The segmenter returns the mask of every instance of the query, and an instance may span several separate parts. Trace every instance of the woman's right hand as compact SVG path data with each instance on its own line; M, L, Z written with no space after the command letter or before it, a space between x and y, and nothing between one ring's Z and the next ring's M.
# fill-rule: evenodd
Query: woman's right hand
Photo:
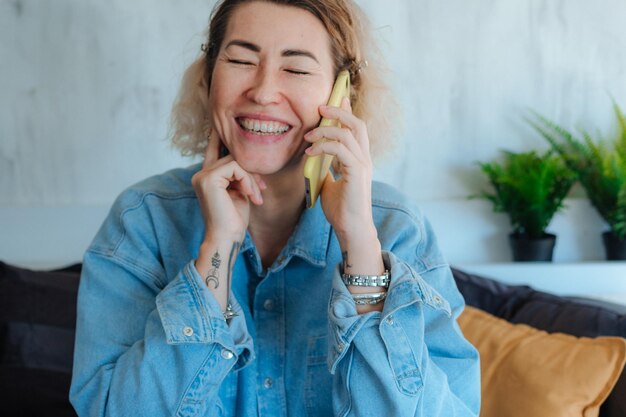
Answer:
M220 158L220 150L223 145L220 138L213 134L207 146L202 169L192 177L192 184L197 195L205 225L205 242L236 241L241 242L248 226L250 209L250 202L260 206L263 202L261 191L267 187L259 175L253 175L245 171L230 155Z
M219 158L222 141L214 135L213 140L209 140L202 169L192 176L192 184L197 195L205 225L205 236L199 250L195 265L198 272L204 279L205 283L220 305L223 311L228 311L232 269L249 222L250 204L262 205L263 201L260 191L267 187L260 176L247 173L230 155Z

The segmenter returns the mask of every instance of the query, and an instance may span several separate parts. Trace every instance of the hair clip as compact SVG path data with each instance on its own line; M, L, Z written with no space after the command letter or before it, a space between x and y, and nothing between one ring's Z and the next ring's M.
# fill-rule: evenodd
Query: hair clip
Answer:
M356 77L368 66L368 62L366 60L358 61L358 62L355 60L351 60L348 69L352 78Z
M356 71L357 75L359 73L369 65L367 60L363 60L357 63L356 64Z

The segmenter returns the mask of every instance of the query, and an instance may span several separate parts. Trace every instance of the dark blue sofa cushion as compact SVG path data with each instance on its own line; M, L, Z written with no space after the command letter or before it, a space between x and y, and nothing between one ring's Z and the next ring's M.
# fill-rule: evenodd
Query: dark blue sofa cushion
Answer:
M79 266L53 271L34 271L5 264L0 261L0 389L1 395L0 416L77 416L68 400L72 367L76 314L76 301L80 272Z

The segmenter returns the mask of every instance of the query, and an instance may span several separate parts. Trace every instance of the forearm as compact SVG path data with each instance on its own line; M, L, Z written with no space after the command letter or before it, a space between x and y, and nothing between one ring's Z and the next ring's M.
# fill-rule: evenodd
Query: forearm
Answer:
M343 416L375 415L379 414L405 416L474 416L478 414L480 387L478 353L464 338L455 320L462 307L462 299L452 291L446 292L449 297L444 299L428 282L446 282L449 287L453 285L449 269L442 267L426 272L427 278L420 275L405 262L400 262L391 252L383 252L383 258L393 277L382 313L358 314L353 304L348 299L349 293L338 275L334 277L329 312L330 325L329 366L332 373L336 374L333 393L336 414Z
M128 415L139 409L150 415L175 415L177 407L187 403L200 410L208 404L193 401L200 393L205 399L217 395L217 390L231 369L244 366L252 355L252 343L243 317L238 317L227 326L217 302L203 286L202 280L190 261L155 297L155 289L146 284L150 279L102 256L87 253L85 260L78 303L78 314L73 377L70 397L80 415Z
M195 266L198 272L203 279L205 284L218 302L223 312L227 308L232 279L232 272L235 261L241 245L240 241L229 239L223 239L219 240L207 239L202 244L199 251L198 258L196 259Z

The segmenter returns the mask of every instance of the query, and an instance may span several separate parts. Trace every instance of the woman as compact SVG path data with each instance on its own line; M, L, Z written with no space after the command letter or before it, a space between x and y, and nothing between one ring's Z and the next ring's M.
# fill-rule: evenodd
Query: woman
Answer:
M350 0L224 0L214 11L203 56L188 69L174 114L175 140L186 151L205 153L203 164L158 175L126 190L115 203L110 214L86 254L79 296L75 364L70 398L80 415L325 416L333 415L477 416L480 390L477 352L463 337L455 320L464 305L427 223L393 188L372 182L368 129L359 116L365 115L374 87L362 65L363 19ZM307 157L325 152L336 156L342 177L326 179L318 205L306 210L302 167ZM325 108L336 75L344 68L352 71L352 105L345 99L341 108ZM317 127L320 115L341 122L341 127Z

